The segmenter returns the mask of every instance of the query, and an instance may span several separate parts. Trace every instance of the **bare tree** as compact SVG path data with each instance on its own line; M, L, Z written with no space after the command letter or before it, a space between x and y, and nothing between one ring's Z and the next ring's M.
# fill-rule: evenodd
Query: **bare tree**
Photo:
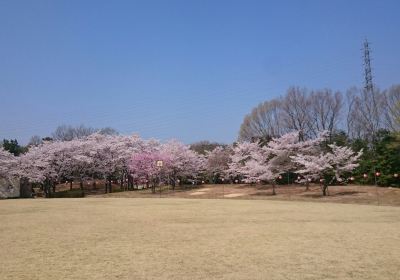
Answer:
M269 141L272 137L277 137L291 131L300 131L299 138L303 140L315 137L322 131L329 131L331 136L339 130L347 130L348 138L363 138L369 141L373 141L377 132L382 129L387 129L391 131L400 131L400 84L382 92L377 88L370 90L355 88L348 89L345 99L341 92L334 92L329 89L310 91L304 88L294 87L290 88L282 98L264 102L255 107L250 114L246 115L240 128L239 139L248 141L259 140Z
M379 89L375 89L371 91L357 89L353 89L348 93L348 97L351 98L349 102L351 106L348 113L348 127L349 135L354 138L365 138L369 140L373 140L378 130L382 129L387 127L384 120L388 108L385 94L379 91Z
M287 92L286 96L282 100L281 106L283 114L283 120L287 129L292 130L300 131L299 138L303 140L311 136L312 126L313 128L312 120L310 114L310 100L308 97L308 93L306 89L301 89L298 87L291 87Z
M249 141L256 140L269 140L273 137L278 137L285 133L292 131L300 131L299 139L303 140L317 136L319 132L326 130L332 132L339 126L339 122L341 118L343 103L343 95L339 92L334 92L328 89L309 92L306 88L291 87L282 98L264 102L255 107L250 114L246 115L240 128L239 136L239 140L245 140Z
M197 142L190 144L190 149L200 154L204 155L218 147L224 147L228 146L225 144L214 142L212 142L205 140Z
M98 129L98 133L102 134L103 135L119 135L119 133L116 129L109 127L105 127L103 128L99 130Z
M30 146L36 146L41 144L42 142L43 144L43 141L41 137L37 135L35 135L31 137L28 144Z
M357 122L353 121L355 120L355 115L353 114L354 110L354 106L356 93L357 89L356 88L352 88L347 91L346 96L346 104L345 102L346 108L346 125L347 135L350 137L354 138L354 137L359 131L356 127Z
M87 127L83 125L79 125L73 129L73 134L75 139L78 139L83 138L92 134L99 130L91 127Z
M88 127L84 125L80 125L76 127L75 127L68 125L61 125L56 128L56 129L52 134L53 139L55 140L66 141L70 141L74 139L78 139L86 137L96 132L99 132L100 134L109 135L117 135L118 133L116 130L110 127L106 127L101 129L97 129L92 127Z
M72 126L62 125L61 125L56 128L56 129L52 134L52 138L55 140L66 141L70 141L74 139L74 129Z
M272 137L276 137L280 136L283 132L283 128L280 120L282 112L281 111L281 102L278 100L272 100L270 101L266 101L260 104L252 110L250 114L246 115L240 128L239 135L239 140L244 141L251 141L255 139L269 139Z
M343 97L341 93L337 92L333 93L332 90L326 89L324 90L314 91L310 93L309 100L309 109L311 128L311 132L313 136L317 136L318 132L325 131L329 131L332 135L332 132L336 129L340 119L342 111L343 103Z
M395 131L399 131L400 127L400 85L395 85L385 91L385 98L387 111L386 109L385 114L385 124L390 130Z

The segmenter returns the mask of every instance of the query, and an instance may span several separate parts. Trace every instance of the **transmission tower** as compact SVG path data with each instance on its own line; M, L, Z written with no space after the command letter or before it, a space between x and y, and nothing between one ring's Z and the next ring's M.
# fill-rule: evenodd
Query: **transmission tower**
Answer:
M370 52L370 45L367 39L364 42L364 49L363 47L364 55L364 66L365 86L365 90L372 93L373 91L373 86L371 65Z

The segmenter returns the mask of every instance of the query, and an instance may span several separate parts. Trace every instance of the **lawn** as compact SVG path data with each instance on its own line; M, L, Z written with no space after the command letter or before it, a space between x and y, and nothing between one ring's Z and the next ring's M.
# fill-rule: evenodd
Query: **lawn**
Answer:
M400 279L400 207L327 203L315 203L294 201L218 199L140 198L73 198L67 199L0 200L0 279L364 279Z

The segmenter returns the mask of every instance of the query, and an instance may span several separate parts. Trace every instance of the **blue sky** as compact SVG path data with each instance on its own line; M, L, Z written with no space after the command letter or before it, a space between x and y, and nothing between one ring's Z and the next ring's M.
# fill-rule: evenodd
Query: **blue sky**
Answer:
M34 1L0 0L0 138L16 138L25 144L32 135L48 136L59 124L86 125L96 127L112 126L124 134L136 132L146 138L153 137L164 139L175 138L188 143L204 139L223 142L231 142L236 139L243 116L261 101L283 94L289 86L295 85L314 89L327 87L337 90L363 85L361 46L366 37L371 41L375 83L383 89L400 81L400 1L189 1L60 1Z

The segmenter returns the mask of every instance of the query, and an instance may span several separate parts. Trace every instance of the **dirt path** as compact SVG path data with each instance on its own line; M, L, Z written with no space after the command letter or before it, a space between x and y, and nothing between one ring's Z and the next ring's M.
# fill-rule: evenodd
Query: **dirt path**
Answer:
M333 186L329 187L329 195L325 197L322 196L319 185L311 185L308 191L304 186L298 185L281 185L276 188L277 195L272 195L272 188L268 185L222 184L211 185L207 184L195 187L183 186L174 190L165 188L161 194L161 197L192 198L221 199L257 199L303 201L330 202L342 203L382 205L400 206L400 189L369 186L350 185L346 186ZM100 193L90 194L87 196L94 197L159 197L161 193L152 194L150 189L147 190L116 192L109 194Z

